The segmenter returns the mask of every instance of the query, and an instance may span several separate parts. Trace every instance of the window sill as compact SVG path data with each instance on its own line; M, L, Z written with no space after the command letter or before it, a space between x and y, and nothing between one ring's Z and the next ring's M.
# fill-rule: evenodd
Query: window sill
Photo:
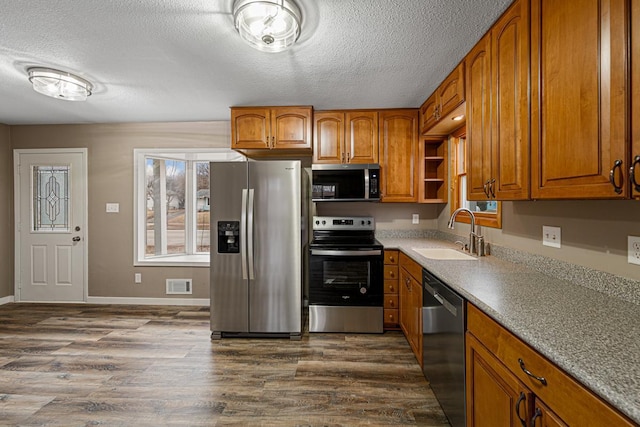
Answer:
M200 254L198 255L184 255L166 256L141 260L137 260L134 264L134 266L157 266L170 267L174 266L179 267L204 267L208 268L210 264L210 254Z

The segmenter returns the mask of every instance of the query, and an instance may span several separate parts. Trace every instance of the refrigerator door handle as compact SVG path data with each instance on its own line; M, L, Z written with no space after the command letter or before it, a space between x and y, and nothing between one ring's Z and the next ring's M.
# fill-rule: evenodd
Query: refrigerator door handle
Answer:
M254 229L254 189L249 189L248 198L248 214L247 218L248 238L248 246L247 251L248 257L249 277L250 281L255 279L254 268L254 249L254 235L253 237Z
M246 280L247 278L247 193L248 189L243 189L242 192L241 210L240 231L240 248L241 258L242 278Z

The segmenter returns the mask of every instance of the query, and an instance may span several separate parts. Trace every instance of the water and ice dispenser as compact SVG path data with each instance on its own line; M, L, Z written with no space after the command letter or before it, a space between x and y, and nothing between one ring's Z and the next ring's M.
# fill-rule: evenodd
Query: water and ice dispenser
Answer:
M218 221L217 227L218 237L218 253L239 253L239 235L240 221Z

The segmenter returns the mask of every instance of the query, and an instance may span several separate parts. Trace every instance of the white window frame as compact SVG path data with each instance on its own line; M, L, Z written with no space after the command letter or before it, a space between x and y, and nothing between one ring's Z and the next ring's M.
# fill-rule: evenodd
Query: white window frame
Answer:
M205 161L247 161L246 157L241 154L230 149L223 148L201 149L134 149L134 266L182 266L209 267L210 254L202 252L190 254L181 254L161 255L153 257L145 257L146 241L146 158L150 157L171 160L187 161L187 165L185 175L188 175L185 190L185 206L191 206L190 215L185 215L185 228L187 233L185 243L188 248L194 247L196 232L195 228L197 211L195 197L195 178L196 172L192 165L196 162Z

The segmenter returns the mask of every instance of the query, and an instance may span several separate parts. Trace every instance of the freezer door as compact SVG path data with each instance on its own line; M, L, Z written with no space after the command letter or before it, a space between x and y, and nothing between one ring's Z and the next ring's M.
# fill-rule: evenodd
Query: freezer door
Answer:
M210 292L211 332L249 332L248 291L248 280L246 270L246 265L243 273L242 261L246 258L246 230L246 212L243 213L242 207L247 204L247 162L214 162L210 164L211 235ZM220 248L226 246L218 241L220 237L218 231L220 223L226 223L239 221L239 241L240 250L234 253L220 253Z
M249 273L253 278L249 284L249 307L250 331L256 333L301 333L302 322L301 215L301 167L299 161L264 161L262 162L249 162L249 189L253 197L249 196L249 216L253 216L253 223L248 223L248 247L254 249L248 253Z

